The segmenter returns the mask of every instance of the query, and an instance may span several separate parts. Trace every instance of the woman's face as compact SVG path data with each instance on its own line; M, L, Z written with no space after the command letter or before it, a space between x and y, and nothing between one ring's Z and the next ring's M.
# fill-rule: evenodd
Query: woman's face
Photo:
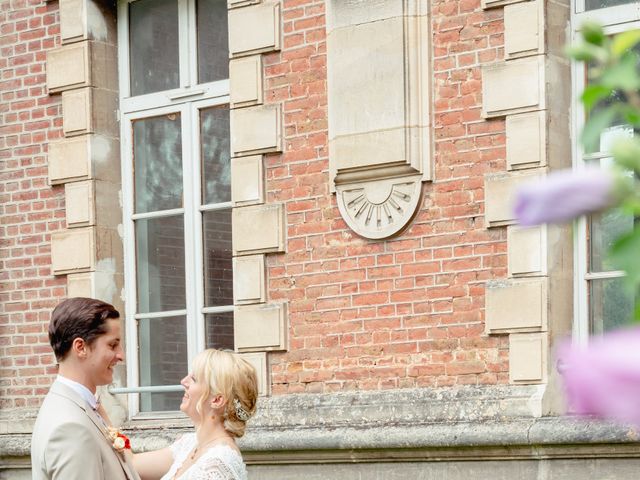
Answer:
M181 385L186 389L179 409L186 414L196 423L200 423L201 418L209 416L211 408L208 399L202 404L200 414L197 410L197 405L206 389L206 384L202 382L202 379L197 377L194 373L190 373L181 380Z

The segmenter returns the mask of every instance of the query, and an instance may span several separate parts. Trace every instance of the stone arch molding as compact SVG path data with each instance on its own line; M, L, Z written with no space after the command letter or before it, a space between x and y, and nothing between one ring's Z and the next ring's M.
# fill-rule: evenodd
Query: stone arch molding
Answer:
M329 0L327 11L328 111L329 123L329 165L331 189L336 193L339 211L350 228L363 237L374 239L388 238L401 232L413 218L420 202L421 182L431 179L431 143L430 85L431 69L429 59L430 45L429 0L378 0L374 2L362 0Z

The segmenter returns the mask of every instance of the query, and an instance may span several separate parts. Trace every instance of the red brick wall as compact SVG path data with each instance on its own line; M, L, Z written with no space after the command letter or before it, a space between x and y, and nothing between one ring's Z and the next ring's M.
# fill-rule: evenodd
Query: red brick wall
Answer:
M49 96L46 89L45 69L46 51L59 45L58 3L41 0L0 0L0 291L0 409L38 406L51 382L51 376L55 373L54 360L46 333L51 308L66 294L66 277L53 277L50 266L50 234L65 227L64 187L50 187L47 183L47 142L62 137L60 95Z
M358 237L345 224L329 191L327 132L325 2L320 0L283 0L284 41L282 51L265 56L267 102L283 102L285 133L284 154L266 157L268 200L286 204L287 254L268 255L269 299L289 302L290 352L271 354L273 393L303 392L508 383L508 338L484 335L484 285L487 280L506 277L506 229L486 229L483 220L483 185L485 173L505 171L504 120L484 121L481 117L481 65L503 58L503 30L502 9L482 11L479 0L433 0L432 5L435 182L423 184L423 205L409 228L400 237L385 241L371 241Z
M483 175L504 170L504 121L481 119L481 65L503 58L502 9L482 11L479 0L432 1L432 34L434 57L434 182L424 184L422 207L408 229L396 239L370 242L355 235L343 222L328 184L325 12L325 0L283 0L284 43L282 51L264 56L268 103L282 103L285 115L285 153L266 156L268 201L286 203L288 253L268 255L269 300L289 302L290 352L271 354L273 393L504 383L508 382L506 337L483 335L484 283L489 279L506 277L506 229L486 229L483 220ZM55 372L46 333L50 310L65 294L66 278L50 275L50 233L64 228L64 190L47 185L46 142L61 137L60 96L47 96L44 70L45 52L59 43L58 3L42 0L0 0L1 39L0 168L0 409L38 405Z

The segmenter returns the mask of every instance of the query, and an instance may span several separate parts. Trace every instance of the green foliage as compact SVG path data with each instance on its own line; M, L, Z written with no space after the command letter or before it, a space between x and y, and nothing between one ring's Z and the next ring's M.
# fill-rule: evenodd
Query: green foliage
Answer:
M640 138L636 133L640 126L640 76L638 70L640 59L637 48L640 43L640 30L630 30L609 38L598 24L589 21L581 26L581 42L567 48L567 55L576 60L588 64L589 84L581 96L581 100L588 114L581 140L587 152L598 151L600 139L604 130L614 125L626 124L634 128L634 135L630 138L620 138L615 141L611 153L620 178L616 191L622 212L637 218L640 214ZM609 259L612 265L626 272L625 285L635 300L634 317L640 322L640 224L635 220L633 230L619 234L609 250Z

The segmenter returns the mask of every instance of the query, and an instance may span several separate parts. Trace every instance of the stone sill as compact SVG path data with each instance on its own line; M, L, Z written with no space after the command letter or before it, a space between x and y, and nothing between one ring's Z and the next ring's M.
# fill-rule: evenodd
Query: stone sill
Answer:
M577 419L570 417L547 417L543 418L488 422L460 422L440 424L342 427L330 429L301 426L295 429L274 430L251 427L239 443L248 464L264 464L285 462L318 463L350 461L383 461L416 460L427 461L490 459L633 457L640 457L640 433L635 429L596 421ZM166 426L162 428L132 428L126 429L136 450L149 450L166 446L181 434L193 430L179 426ZM21 457L29 455L30 434L0 434L0 457Z
M386 391L288 395L260 398L258 415L250 421L247 435L238 442L248 463L373 461L466 459L564 457L639 456L639 432L631 428L565 416L541 418L539 405L546 386L497 386L393 390ZM134 418L121 427L130 436L135 449L141 451L157 449L168 445L182 433L193 431L188 419L171 414L154 417ZM21 417L20 428L0 428L0 457L20 457L29 455L30 437L29 419L20 413L3 412L0 423L9 424L11 418Z

